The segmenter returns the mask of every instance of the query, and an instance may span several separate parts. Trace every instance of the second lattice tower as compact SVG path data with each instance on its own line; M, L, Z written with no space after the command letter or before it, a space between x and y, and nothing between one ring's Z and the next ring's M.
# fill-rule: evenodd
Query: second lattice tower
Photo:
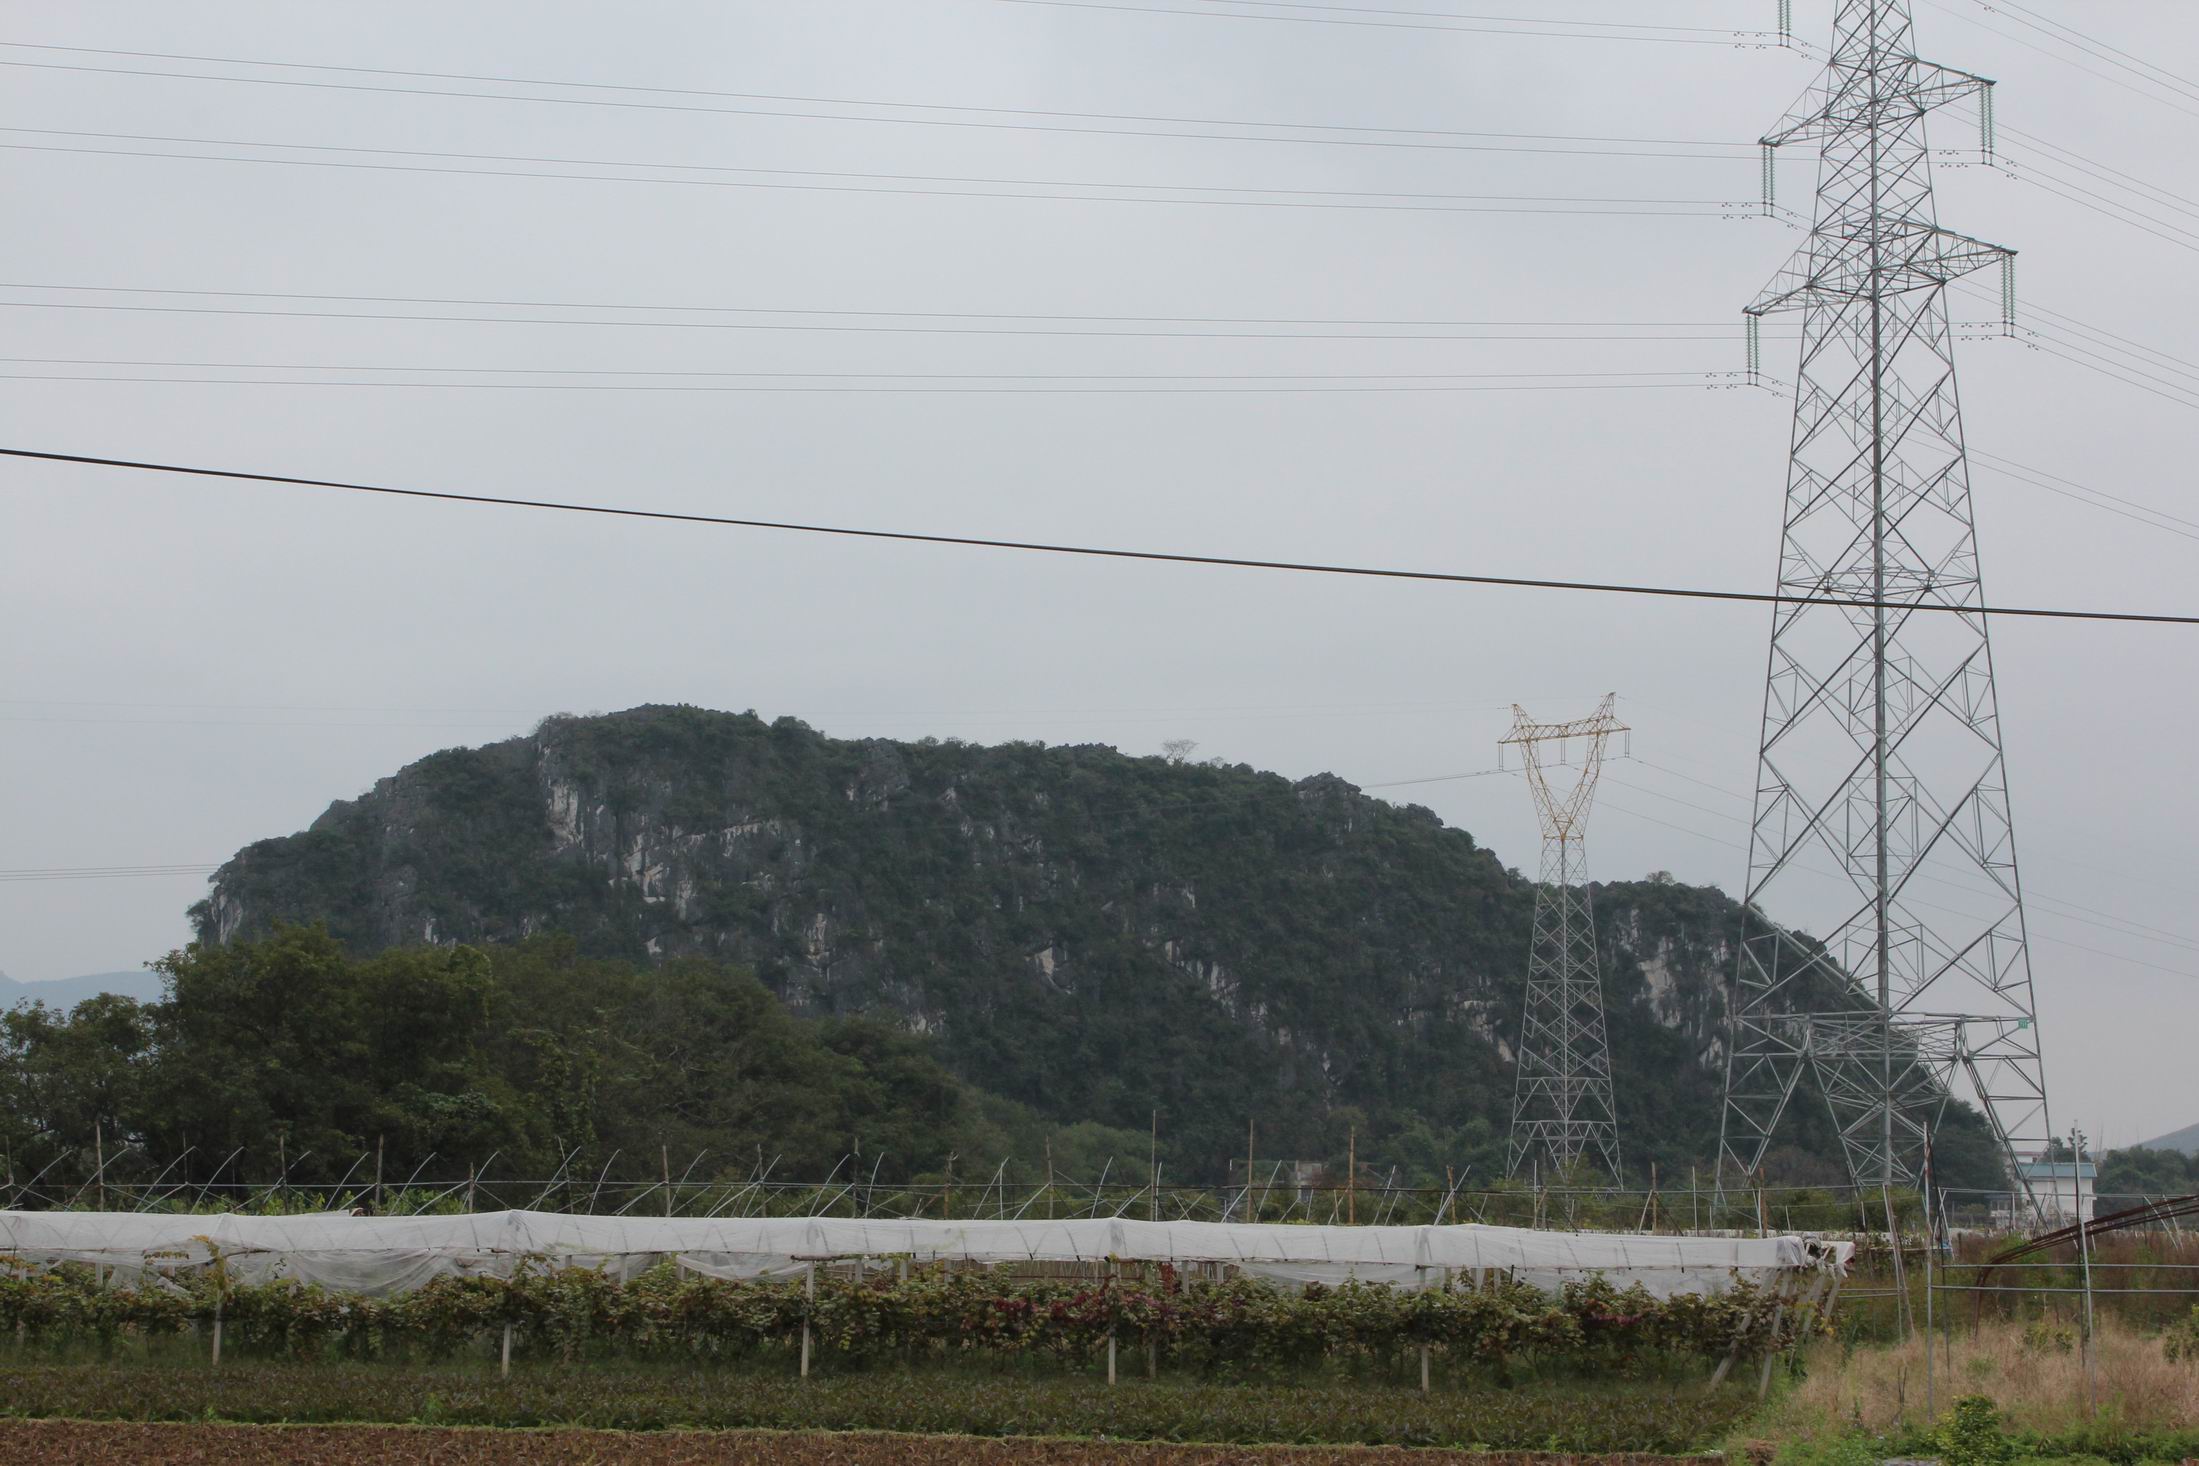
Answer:
M1594 716L1565 723L1537 723L1515 704L1515 724L1501 746L1518 749L1541 822L1542 851L1518 1061L1507 1174L1517 1175L1529 1162L1563 1176L1587 1161L1619 1178L1620 1158L1613 1081L1590 897L1585 874L1585 830L1606 745L1612 735L1627 731L1614 713L1615 695L1606 696ZM1574 773L1570 780L1552 774L1562 767Z

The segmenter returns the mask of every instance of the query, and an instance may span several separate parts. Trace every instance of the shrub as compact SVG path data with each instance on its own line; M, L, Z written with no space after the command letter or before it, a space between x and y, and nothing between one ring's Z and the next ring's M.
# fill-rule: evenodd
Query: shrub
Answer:
M1987 1397L1972 1395L1955 1399L1949 1418L1938 1431L1938 1443L1946 1466L1995 1466L2013 1459L2013 1445L2002 1430L1998 1407Z
M2187 1318L2171 1326L2164 1338L2164 1350L2171 1361L2187 1361L2199 1366L2199 1305L2195 1305Z
M2072 1327L2042 1318L2025 1326L2022 1338L2022 1349L2028 1354L2067 1354L2074 1351L2078 1337Z

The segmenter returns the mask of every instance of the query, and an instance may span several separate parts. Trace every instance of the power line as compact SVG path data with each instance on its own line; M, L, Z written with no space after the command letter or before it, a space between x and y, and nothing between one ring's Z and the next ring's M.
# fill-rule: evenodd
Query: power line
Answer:
M2121 497L2030 466L2017 463L1971 448L1968 456L2002 472L2027 474L2050 481L2094 498L2111 502L2198 531L2199 521L2174 514L2137 501Z
M292 300L510 308L758 315L778 315L1035 322L1309 326L1642 328L1698 328L1720 332L1720 339L1740 340L1737 324L1730 321L1585 321L1309 318L1087 314L829 309L807 307L739 306L586 301L208 290L13 282L0 282L0 289L113 294L187 296L231 299Z
M1733 28L1659 23L1633 23L1612 21L1424 11L1412 9L1320 3L1309 0L1212 0L1212 3L1272 10L1320 11L1339 14L1432 19L1451 19L1542 27L1573 31L1596 31L1684 33L1729 37L1737 33Z
M2191 540L2199 540L2199 534L2150 516L2158 512L2149 510L2140 513L2089 497L2088 493L2060 487L2017 466L2005 466L1983 461L1984 456L1973 452L1971 457L1989 472L1996 473L2050 493L2157 530Z
M0 457L194 477L291 486L409 499L562 512L651 521L779 531L835 537L1123 560L1363 578L1765 605L1818 605L1925 613L2118 623L2199 626L2199 615L2048 608L1939 605L1840 597L1807 597L1780 593L1456 573L1243 558L823 525L400 487L16 448L0 448Z
M1394 373L1184 373L892 372L714 371L671 369L389 365L369 363L296 363L83 358L0 357L0 364L130 367L190 370L348 371L444 375L579 376L878 381L919 380L969 381L1152 382L1281 382L1572 379L1620 376L1692 378L1736 375L1724 372L1611 370L1607 371L1462 373L1442 372Z
M204 875L218 871L227 861L157 864L0 869L0 883ZM1231 793L1148 804L1121 803L1091 807L1087 809L1115 825L1196 810L1210 810L1288 797L1293 790L1287 781L1280 787L1263 786ZM1494 768L1465 772L1377 782L1352 786L1360 791L1472 780L1509 774L1513 771Z
M132 879L165 878L208 875L219 867L211 862L198 864L137 867L95 867L44 870L34 869L0 871L0 884L29 883L98 879Z
M2199 101L2199 84L2145 61L2129 52L2113 46L2010 0L1977 0L1980 8L1991 14L2004 16L2016 24L2157 86L2174 92L2190 100Z
M2043 933L2034 932L2035 939L2088 954L2167 975L2189 979L2199 978L2199 974L2188 969L2176 968ZM1637 819L1733 850L1748 851L1747 845L1651 815L1608 800L1601 800L1598 804ZM1903 897L1906 905L1964 915L1975 915L1911 897ZM1797 864L1794 868L1827 878L1846 880L1837 873Z
M2188 116L2199 117L2199 111L2183 106L2156 91L2146 89L2082 64L2063 54L1982 22L1970 15L1938 0L1922 0L1929 6L2017 46L2047 57L2084 74Z
M449 176L617 183L656 186L819 192L855 195L1049 200L1070 202L1394 212L1427 212L1561 216L1718 218L1759 207L1728 200L1550 195L1413 194L1402 192L1241 188L1221 186L888 174L822 170L721 168L714 165L591 164L575 159L569 166L645 166L770 175L735 179L539 172L507 168L458 168L427 164L270 157L0 142L0 148L22 152ZM979 192L976 188L1144 190L1164 194L1220 193L1274 195L1266 198L1151 197L1127 193ZM502 155L438 153L358 148L330 148L344 153L504 161ZM312 146L242 142L230 145L279 148ZM935 182L971 185L964 188L900 186ZM1378 203L1381 198L1454 202ZM831 183L793 182L796 177L844 180Z
M17 300L0 302L1 308L296 319L401 321L431 323L700 330L789 331L835 333L1130 339L1360 341L1498 341L1599 342L1741 341L1741 332L1729 326L1718 326L1714 335L1692 327L1689 334L1644 334L1617 323L1627 334L1584 334L1569 330L1557 335L1539 328L1521 328L1525 334L1442 334L1435 332L1322 332L1097 330L1084 328L758 322L626 320L567 317L484 316L373 311L342 311Z
M138 376L43 373L0 373L0 380L129 385L169 385L386 390L621 393L628 394L883 395L1277 395L1443 394L1737 389L1741 373L1643 373L1686 380L1626 381L1513 381L1509 383L1385 383L1368 385L1262 384L1238 385L1088 385L811 385L393 381L280 378Z
M907 111L968 113L991 118L1050 118L1070 122L1142 124L1135 128L803 112L758 108L683 109L772 118L975 129L1054 132L1081 135L1470 152L1579 152L1590 156L1701 158L1723 161L1753 158L1756 145L1741 141L1440 129L1149 114L1123 114L838 97L803 96L267 60L252 58L0 42L5 48L351 74L782 103L799 105L884 108ZM1353 134L1342 138L1249 136L1235 134L1152 130L1158 127L1216 127ZM596 99L427 91L424 95L450 95L474 99L583 105ZM1491 146L1491 138L1508 143L1612 144L1627 151ZM254 78L159 72L128 72L132 75L250 83ZM1716 149L1720 152L1643 152L1643 148ZM1473 142L1412 141L1405 139L1469 139Z
M1768 47L1774 39L1767 33L1735 30L1710 33L1726 37L1722 41L1705 36L1635 34L1615 23L1537 21L1519 17L1457 15L1439 12L1379 11L1357 7L1307 5L1293 8L1332 10L1343 13L1317 16L1269 14L1122 3L1118 0L997 0L997 2L1041 7L1287 23L1513 36L1518 37L1644 42L1730 48L1751 40ZM1606 30L1522 30L1518 25L1607 26ZM1447 25L1428 22L1445 19L1507 21L1512 25ZM1363 18L1377 15L1426 16L1426 20ZM1702 31L1701 27L1662 27L1674 31ZM1277 0L1269 9L1285 8L1287 0ZM1231 0L1235 3L1263 3L1267 0Z
M2185 933L2152 926L2097 908L2028 890L2024 893L2027 901L2068 910L2049 912L2059 919L2072 921L2136 940L2199 952L2199 940ZM1749 818L1682 799L1644 785L1633 784L1614 778L1615 784L1716 818L1745 826L1754 824ZM1918 878L1970 894L2000 894L1986 887L1969 885L1937 876L1925 875ZM1735 791L1705 784L1706 788L1747 804L1748 797ZM1839 878L1837 872L1823 871L1818 874ZM1653 769L1659 767L1643 761L1633 760ZM1659 769L1682 779L1687 776Z
M0 58L0 66L21 69L299 89L637 111L952 128L1223 141L1257 141L1455 151L1496 151L1491 147L1456 144L1243 137L1219 133L1183 133L1140 128L1122 129L1028 122L871 117L848 114L795 112L782 109L624 100L600 97L567 97L277 77L248 76ZM933 104L852 101L817 105L849 105L977 112L1000 116L1050 116L1099 120L1145 121L1133 114L1056 113L1022 109L964 108ZM1559 135L1430 131L1433 136L1515 138L1526 141L1627 143L1632 139ZM1218 120L1204 125L1357 132L1358 127ZM1643 140L1661 146L1744 148L1731 156L1746 157L1745 144L1680 140ZM597 89L604 84L556 82L538 84ZM289 66L293 63L239 62L248 65ZM620 87L616 90L655 91L663 89ZM436 73L385 73L434 77ZM693 93L741 97L742 93ZM1365 128L1381 132L1422 130ZM1520 151L1570 151L1558 148Z
M2091 344L2124 347L2155 360L2153 364L2191 369L2185 374L2199 376L2199 362L2168 353L2079 318L2027 301L2024 307L2025 315L2042 317L2077 333L2080 337L2094 338ZM1966 285L1959 287L1982 302L1998 304L1998 296L1977 287Z

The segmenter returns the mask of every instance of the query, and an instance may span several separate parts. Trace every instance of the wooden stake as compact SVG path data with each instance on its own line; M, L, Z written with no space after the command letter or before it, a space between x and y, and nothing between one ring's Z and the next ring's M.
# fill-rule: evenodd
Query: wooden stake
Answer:
M214 1309L213 1325L211 1341L211 1363L213 1367L219 1367L221 1360L223 1323L222 1310L222 1296L217 1293Z
M97 1184L98 1204L100 1210L105 1210L103 1143L103 1121L95 1121L95 1180Z
M673 1211L673 1197L669 1166L668 1146L660 1146L660 1154L665 1195L664 1210L667 1217L671 1216Z
M1356 1171L1356 1131L1355 1126L1348 1129L1347 1152L1347 1224L1356 1225L1355 1191Z
M383 1214L384 1208L383 1177L384 1147L384 1138L378 1135L376 1143L376 1154L374 1192L374 1210L377 1215Z
M508 1320L502 1327L499 1373L502 1378L509 1378L513 1332L513 1325Z

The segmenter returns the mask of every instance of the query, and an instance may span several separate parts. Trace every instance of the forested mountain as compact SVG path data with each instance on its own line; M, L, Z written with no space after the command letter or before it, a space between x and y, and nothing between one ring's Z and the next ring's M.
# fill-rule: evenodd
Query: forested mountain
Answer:
M2140 1144L2142 1149L2173 1151L2189 1157L2199 1157L2199 1123Z
M252 844L223 867L194 916L203 950L272 933L279 923L320 923L353 954L455 942L506 946L558 932L587 958L648 964L700 958L750 969L796 1016L874 1019L913 1036L959 1080L1056 1123L1087 1121L1142 1130L1157 1107L1178 1165L1213 1176L1241 1151L1247 1116L1259 1116L1266 1154L1327 1156L1351 1126L1390 1159L1426 1175L1453 1164L1500 1170L1533 899L1533 884L1424 808L1391 806L1330 775L1294 782L1247 768L1130 757L1108 748L830 739L801 723L678 707L645 707L610 716L550 718L532 736L429 756L329 810L303 834ZM1656 1160L1668 1177L1713 1154L1718 1116L1723 990L1742 913L1723 893L1657 879L1595 889L1623 1132L1630 1168ZM1838 1164L1818 1107L1804 1104L1780 1169L1798 1178L1832 1179Z

